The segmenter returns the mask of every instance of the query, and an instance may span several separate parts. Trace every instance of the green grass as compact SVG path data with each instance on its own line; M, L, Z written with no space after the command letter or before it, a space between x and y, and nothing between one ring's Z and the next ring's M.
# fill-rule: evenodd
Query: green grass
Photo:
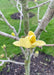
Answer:
M7 19L11 25L13 25L16 29L17 32L18 30L19 24L19 20L15 20L11 19L10 15L14 13L18 12L16 8L14 6L13 8L13 4L12 6L11 3L7 0L3 1L5 0L0 0L0 9ZM21 52L20 48L15 46L12 44L14 40L10 38L6 37L0 35L0 54L4 53L3 49L1 47L4 43L7 47L7 52L8 56L15 54L17 54ZM50 44L54 43L54 19L52 19L46 28L47 32L46 34L46 32L42 32L41 37L40 39L45 41L48 45L49 42ZM33 12L35 15L35 17L31 18L29 21L30 26L30 30L34 31L36 28L38 24L37 21L37 8L34 9L29 12ZM11 32L13 32L7 25L4 21L0 21L0 31L1 31L11 34ZM42 50L38 48L36 49L44 52L47 54L51 54L50 55L54 56L54 47L43 47L43 49ZM48 4L46 5L44 5L44 6L40 8L40 20L42 18L47 8ZM23 34L24 35L23 21L22 23L22 29L20 34L20 38ZM32 2L29 2L29 7L35 6L34 2L30 1ZM38 0L38 3L40 3L44 1L39 2ZM47 0L43 0L45 1ZM4 59L5 59L5 58L4 57Z

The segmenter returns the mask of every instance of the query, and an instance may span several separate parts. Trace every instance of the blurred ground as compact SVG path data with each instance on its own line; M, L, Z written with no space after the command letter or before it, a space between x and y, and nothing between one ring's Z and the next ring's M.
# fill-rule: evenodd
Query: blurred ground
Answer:
M54 57L53 57L49 55L44 54L46 53L42 53L40 52L39 56L34 58L34 56L32 57L31 62L31 68L30 66L31 70L31 75L54 75ZM20 65L18 65L11 63L7 63L5 68L3 68L3 69L0 73L0 75L24 75L25 73L24 66ZM24 62L24 57L21 53L20 55L15 55L13 59L13 60L21 62Z

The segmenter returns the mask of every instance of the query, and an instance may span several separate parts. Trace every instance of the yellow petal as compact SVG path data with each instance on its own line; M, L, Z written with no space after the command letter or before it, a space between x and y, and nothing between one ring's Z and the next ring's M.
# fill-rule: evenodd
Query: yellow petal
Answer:
M35 35L31 35L33 36L30 36L30 40L32 44L33 43L37 40L36 39Z
M38 46L43 46L47 44L45 42L41 40L37 40L36 42L32 44L33 47Z
M28 33L29 36L34 35L35 35L34 32L30 31Z
M26 48L30 48L31 46L31 44L28 38L21 38L20 40L13 43L15 46L25 47Z
M34 33L35 32L29 31L28 34L28 39L30 39L30 42L33 43L36 41L36 37Z
M16 46L20 46L20 42L18 41L16 41L12 43Z

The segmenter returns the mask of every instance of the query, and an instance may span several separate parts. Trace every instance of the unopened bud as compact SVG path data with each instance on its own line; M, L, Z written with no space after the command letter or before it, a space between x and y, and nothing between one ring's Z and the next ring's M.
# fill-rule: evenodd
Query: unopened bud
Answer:
M3 58L4 58L4 54L1 54L0 57Z

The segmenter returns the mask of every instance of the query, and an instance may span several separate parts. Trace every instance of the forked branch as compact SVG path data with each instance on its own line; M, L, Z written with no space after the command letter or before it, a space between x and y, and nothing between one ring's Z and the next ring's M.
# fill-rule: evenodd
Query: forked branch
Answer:
M14 27L14 26L11 25L7 20L1 11L0 10L0 14L1 16L9 27L12 29L16 36L17 36L17 33Z
M35 34L37 38L38 38L43 30L44 32L46 27L50 21L54 16L54 0L52 0L49 5L47 10L42 19L35 31Z
M33 7L28 8L28 10L29 10L40 7L50 2L50 0L45 2L44 2L40 4Z

